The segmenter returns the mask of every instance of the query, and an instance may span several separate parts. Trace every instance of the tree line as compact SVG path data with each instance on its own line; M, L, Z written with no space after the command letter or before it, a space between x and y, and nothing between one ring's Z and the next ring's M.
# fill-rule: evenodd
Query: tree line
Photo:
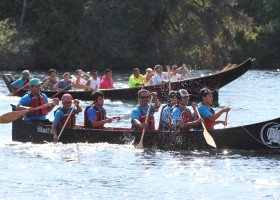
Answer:
M45 70L51 68L55 68L59 70L67 70L81 68L86 69L124 69L152 67L156 64L168 65L185 63L193 69L214 68L218 69L229 63L239 63L248 58L256 58L255 67L266 69L279 68L280 64L279 52L280 44L279 30L280 26L280 15L278 11L280 7L280 1L274 0L262 0L256 1L240 0L140 0L29 0L0 0L0 69L20 70L27 67L37 70Z

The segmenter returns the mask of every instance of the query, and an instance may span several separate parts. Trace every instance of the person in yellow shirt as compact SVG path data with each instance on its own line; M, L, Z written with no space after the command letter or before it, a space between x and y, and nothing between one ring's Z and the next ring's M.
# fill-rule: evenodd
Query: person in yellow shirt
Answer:
M145 79L143 75L139 73L141 72L140 71L139 68L134 68L133 70L133 74L130 76L128 85L130 86L128 87L132 87L143 86L143 83Z

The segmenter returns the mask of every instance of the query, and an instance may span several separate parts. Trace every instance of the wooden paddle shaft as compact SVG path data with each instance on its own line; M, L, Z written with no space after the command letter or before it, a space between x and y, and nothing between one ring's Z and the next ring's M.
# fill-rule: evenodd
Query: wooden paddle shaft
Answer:
M143 129L142 132L141 139L137 146L135 147L138 149L143 149L143 143L145 131L147 129ZM148 120L150 112L152 100L152 96L149 103L149 105L148 110L146 115L145 122L146 124L148 121Z
M193 77L193 76L190 72L186 66L184 66L185 71L189 74L192 79Z
M71 83L69 84L55 94L51 97L49 98L54 98L59 94L64 91L66 91L64 90L72 85L72 83Z
M75 108L75 104L74 106L69 114L69 115L66 120L58 136L58 141L61 136L70 118Z

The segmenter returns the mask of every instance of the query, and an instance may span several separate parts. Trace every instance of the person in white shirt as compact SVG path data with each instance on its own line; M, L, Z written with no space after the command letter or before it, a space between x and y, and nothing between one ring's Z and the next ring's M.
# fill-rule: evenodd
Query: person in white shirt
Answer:
M90 88L97 90L95 89L99 89L100 85L100 79L98 77L98 71L96 70L92 70L91 72L91 76L93 76L89 79L88 80L86 84L86 86L92 87Z
M156 65L154 68L155 73L152 79L152 84L155 85L160 85L164 82L162 81L168 81L168 72L164 72L162 71L163 67L160 65Z
M170 78L170 82L174 82L186 79L182 76L182 74L178 74L177 72L182 70L183 66L182 64L182 66L178 68L177 65L173 65L171 68L170 75L171 73Z
M74 83L80 84L85 86L87 82L86 80L82 78L83 72L81 69L79 69L75 71L75 78L74 76L71 80L73 84ZM77 88L72 87L73 90L79 90L81 89Z

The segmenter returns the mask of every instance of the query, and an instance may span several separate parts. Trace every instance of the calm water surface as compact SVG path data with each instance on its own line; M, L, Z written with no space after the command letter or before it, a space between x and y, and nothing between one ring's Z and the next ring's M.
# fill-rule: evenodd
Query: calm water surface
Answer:
M146 199L280 199L280 156L247 151L235 151L229 150L207 151L169 152L150 149L137 150L131 145L89 144L36 144L12 142L11 137L11 124L1 124L0 135L0 199ZM228 127L248 124L279 117L280 109L279 105L280 71L263 71L251 70L233 82L220 89L219 103L220 107L227 106L232 107L228 117ZM118 115L122 116L128 113L135 104L135 102L112 101L107 99L105 102L108 115ZM10 103L16 104L20 98L7 96L8 92L1 78L0 83L0 115L10 111ZM116 73L114 77L118 87L126 87L129 74ZM126 127L131 127L128 119L118 122L113 122L111 126ZM83 117L81 113L78 117L78 123L83 123ZM82 102L82 107L88 106L91 102ZM47 117L53 120L53 112ZM33 74L41 77L44 74ZM158 120L158 113L155 118ZM209 73L205 71L199 73Z

